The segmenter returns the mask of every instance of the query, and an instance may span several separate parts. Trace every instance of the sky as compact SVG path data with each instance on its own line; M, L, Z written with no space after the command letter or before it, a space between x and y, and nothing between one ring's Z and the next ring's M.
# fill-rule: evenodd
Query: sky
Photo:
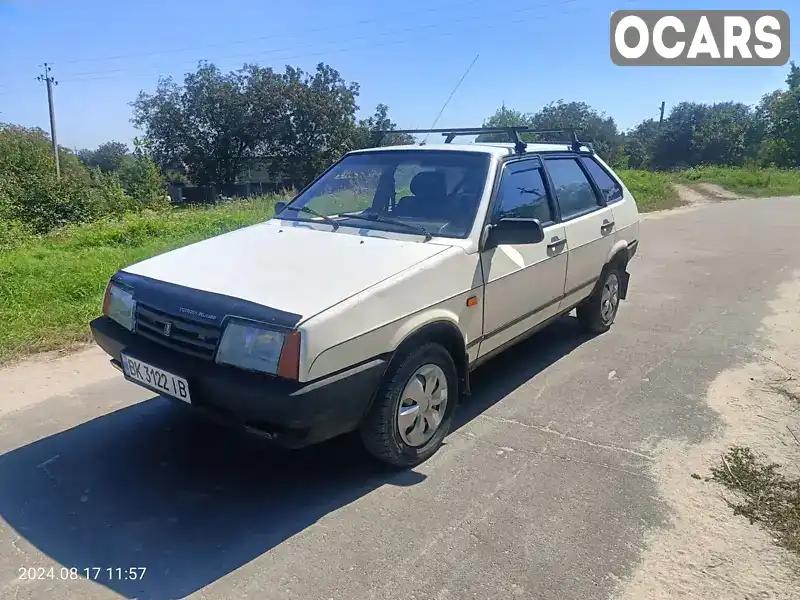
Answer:
M281 71L288 64L312 71L320 61L335 67L346 80L360 83L360 116L368 116L379 102L390 106L390 116L403 128L429 128L452 91L476 56L477 60L438 121L437 127L479 127L500 105L530 113L555 100L582 101L615 118L621 129L629 129L645 118L657 118L661 101L669 108L680 101L757 103L762 95L783 86L788 67L618 67L609 56L609 22L612 11L620 9L698 8L692 0L406 0L402 3L377 0L292 0L288 1L226 0L138 0L130 3L93 0L0 0L0 121L49 129L46 88L37 78L45 61L52 65L52 75L59 82L54 91L59 144L72 148L91 148L110 140L129 142L140 133L132 126L130 104L140 91L153 92L160 76L170 75L179 80L203 58L228 71L252 62ZM703 0L703 9L755 9L763 6L759 0ZM769 9L784 9L791 17L800 16L798 0L770 0ZM798 47L800 35L792 30L792 48Z

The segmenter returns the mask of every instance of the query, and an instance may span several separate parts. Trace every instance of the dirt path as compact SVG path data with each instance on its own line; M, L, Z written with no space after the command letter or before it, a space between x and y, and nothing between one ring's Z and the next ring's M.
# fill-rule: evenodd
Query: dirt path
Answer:
M705 204L722 200L733 200L741 198L738 195L716 184L708 183L698 183L689 185L679 184L672 184L683 204L690 205Z
M710 467L719 464L721 454L734 445L748 446L775 462L795 468L800 464L800 446L790 432L799 433L798 406L773 390L774 384L792 378L791 385L796 385L800 370L800 271L780 288L778 297L769 305L773 313L762 321L763 340L756 360L742 367L722 372L708 390L706 402L721 418L725 426L716 438L699 445L688 445L679 441L667 441L655 452L658 458L654 470L661 492L672 512L671 526L655 532L649 539L643 561L616 597L620 600L638 600L670 598L769 599L797 599L798 592L797 558L775 545L769 533L732 512L723 499L727 492L715 484L692 478L693 473L706 477Z
M0 367L0 415L29 407L51 398L56 390L59 395L69 396L84 387L120 375L110 364L107 356L98 346L89 346L79 351L66 355L62 352L43 353L5 367Z

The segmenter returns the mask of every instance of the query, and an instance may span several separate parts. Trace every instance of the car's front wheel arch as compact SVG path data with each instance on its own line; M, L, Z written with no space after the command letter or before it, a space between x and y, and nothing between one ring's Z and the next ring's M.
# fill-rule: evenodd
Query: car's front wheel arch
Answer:
M407 334L400 342L392 353L388 367L391 367L393 361L400 359L407 354L410 348L418 347L427 342L435 342L444 347L450 354L456 366L461 392L466 395L470 395L469 370L469 364L465 341L462 332L454 322L444 319L440 319L426 324Z

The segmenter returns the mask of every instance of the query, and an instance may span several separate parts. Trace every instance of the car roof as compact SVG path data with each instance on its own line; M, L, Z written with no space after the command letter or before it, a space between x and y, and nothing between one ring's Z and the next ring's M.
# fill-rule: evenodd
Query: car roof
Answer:
M477 152L489 154L498 157L502 157L515 154L515 146L510 143L484 143L456 144L444 144L416 145L416 144L370 148L352 151L351 154L384 151L432 150L458 152ZM542 152L573 151L571 145L566 143L526 143L526 151L531 153ZM584 145L582 149L589 150Z

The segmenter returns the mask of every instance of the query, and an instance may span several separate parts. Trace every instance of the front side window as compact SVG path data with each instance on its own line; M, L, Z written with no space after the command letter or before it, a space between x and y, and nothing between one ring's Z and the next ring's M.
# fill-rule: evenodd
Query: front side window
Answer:
M554 216L552 212L543 178L541 168L538 161L521 161L510 163L503 172L494 211L494 221L503 218L525 218L538 219L543 225L554 220Z
M552 181L557 200L560 208L562 219L566 219L589 211L598 207L597 197L586 175L575 158L552 158L545 160L546 167Z
M321 220L312 211L333 220L341 225L406 233L417 227L434 236L466 238L471 230L485 186L490 159L489 154L481 153L425 150L393 150L348 155L289 204L280 217L292 220ZM300 207L305 207L311 211L301 211Z

